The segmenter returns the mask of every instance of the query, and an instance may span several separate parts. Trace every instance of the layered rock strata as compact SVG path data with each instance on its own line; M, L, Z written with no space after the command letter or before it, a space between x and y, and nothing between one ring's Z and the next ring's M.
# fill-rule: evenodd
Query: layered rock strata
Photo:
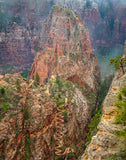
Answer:
M125 128L121 125L114 124L115 120L116 117L118 113L116 105L117 100L117 96L122 87L126 86L126 74L123 75L121 69L117 72L117 73L114 79L107 95L104 101L103 106L103 114L100 122L98 126L98 131L96 135L92 137L91 143L89 145L86 150L84 155L82 156L81 160L108 160L109 157L115 156L119 154L120 150L119 141L120 141L116 135L115 136L115 132L123 129ZM125 57L126 55L126 42L123 56Z
M97 61L93 51L92 51L89 37L89 33L85 25L83 25L83 22L72 10L56 6L54 6L51 11L48 17L44 22L42 28L42 30L40 36L40 42L39 42L37 55L31 68L31 70L29 74L29 78L32 78L33 74L35 77L36 73L38 73L40 77L40 83L46 82L48 78L50 78L53 74L54 76L57 74L61 77L70 81L75 82L82 86L88 85L89 86L93 89L95 89L99 76L99 69L97 65Z

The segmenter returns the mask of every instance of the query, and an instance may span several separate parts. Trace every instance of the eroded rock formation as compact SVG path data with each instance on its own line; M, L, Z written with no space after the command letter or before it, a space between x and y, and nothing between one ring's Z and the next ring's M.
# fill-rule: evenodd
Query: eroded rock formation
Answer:
M88 28L89 30L90 35L92 44L95 49L99 48L100 47L105 47L107 50L110 47L121 44L123 44L125 40L126 34L125 30L126 22L125 14L126 2L122 1L112 0L105 0L101 1L97 0L98 1L92 0L93 1L87 0L72 0L74 1L69 0L65 1L61 0L56 0L55 3L72 9L77 13L80 18L84 20L84 22Z
M84 155L82 156L81 160L108 160L109 157L115 156L119 154L120 152L120 144L119 146L120 139L116 136L115 132L118 131L123 130L124 128L122 125L118 124L114 124L117 114L119 114L117 110L116 104L117 100L117 96L122 87L126 86L126 74L123 75L121 71L122 70L119 70L116 75L114 79L107 95L104 101L103 106L103 114L100 122L98 126L98 131L96 135L92 137L91 143L89 145L86 150ZM125 57L126 55L126 42L123 56Z
M88 31L85 25L83 25L83 21L70 9L63 8L58 6L54 6L51 11L48 17L43 23L42 29L40 37L40 42L39 42L37 55L31 68L31 70L29 74L29 78L32 78L33 74L35 77L36 73L38 73L40 77L40 81L41 85L45 81L50 77L57 74L61 77L70 81L75 82L82 86L88 85L89 86L93 89L97 86L96 84L98 81L99 74L99 70L97 65L97 61L93 51L92 50Z
M100 122L98 126L98 130L99 129L96 135L92 137L91 143L90 143L85 152L85 153L81 159L82 160L97 160L99 159L104 160L108 160L108 158L119 153L120 149L119 148L119 140L115 134L115 131L121 130L123 129L121 125L117 125L113 123L117 114L116 107L115 105L119 91L122 87L126 85L126 73L125 75L118 79L114 80L108 93L103 104L103 115Z
M42 159L44 160L45 158L49 160L57 158L63 159L69 156L74 159L76 159L82 153L85 139L84 135L87 131L87 126L90 120L92 112L95 108L96 95L92 91L90 87L85 88L81 88L71 82L62 79L57 81L56 79L51 79L44 88L39 87L41 86L36 87L33 80L29 81L29 83L25 80L18 74L8 75L0 76L0 137L0 159L10 160L17 159L21 160L24 159L36 159L34 160ZM78 147L80 149L76 152Z

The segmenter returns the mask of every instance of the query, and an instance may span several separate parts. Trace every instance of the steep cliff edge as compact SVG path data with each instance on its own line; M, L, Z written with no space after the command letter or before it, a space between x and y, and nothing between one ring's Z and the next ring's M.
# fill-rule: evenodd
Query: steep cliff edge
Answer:
M43 25L38 48L38 53L35 59L30 72L29 79L33 76L36 77L36 73L38 73L40 77L40 84L44 85L37 86L34 80L31 79L27 82L18 75L10 75L0 76L0 110L3 112L0 115L0 138L1 142L0 149L0 156L4 159L44 159L50 160L57 159L63 159L67 158L76 159L82 154L83 148L85 145L86 134L88 130L88 124L93 112L96 108L97 90L100 74L96 58L91 48L88 30L83 24L82 20L79 19L72 10L60 7L54 6L51 11L47 19Z
M120 147L119 144L120 140L119 139L116 135L115 132L124 129L124 128L122 125L118 124L114 124L116 116L119 114L117 110L116 104L117 100L117 96L119 93L122 87L126 86L126 74L122 75L122 71L118 71L114 79L107 95L104 101L103 106L103 114L100 122L98 126L98 131L96 135L92 137L91 143L89 145L86 150L84 155L82 156L81 160L108 160L109 157L118 155L120 151ZM123 56L125 57L126 55L126 42Z
M40 41L38 47L38 52L30 71L29 75L29 79L30 78L37 73L39 74L40 78L40 83L42 84L49 78L53 75L59 74L61 78L75 82L82 86L87 85L91 87L93 89L95 89L97 85L96 86L99 76L99 69L97 65L97 61L95 56L94 53L91 48L91 44L89 38L89 34L87 29L85 25L83 25L83 21L70 9L63 8L58 6L54 6L51 10L51 11L47 19L44 21L40 37Z

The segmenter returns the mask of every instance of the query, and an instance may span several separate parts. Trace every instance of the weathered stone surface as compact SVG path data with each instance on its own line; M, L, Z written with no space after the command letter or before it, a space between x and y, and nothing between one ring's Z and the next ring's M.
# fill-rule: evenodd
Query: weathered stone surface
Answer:
M120 150L118 144L118 138L114 135L115 131L121 130L124 128L120 125L117 125L113 123L115 118L118 113L115 105L119 91L123 86L126 86L126 74L117 79L116 76L113 81L109 91L107 95L103 104L103 114L100 122L98 126L98 130L97 134L93 137L92 138L91 142L87 148L84 155L83 155L81 159L84 160L107 160L109 156L116 155Z
M94 53L91 48L91 44L89 38L89 34L87 28L84 26L82 21L72 10L56 6L54 6L51 11L48 17L44 22L42 28L39 45L38 48L38 52L30 71L29 76L29 78L32 78L33 74L35 77L36 73L38 73L40 77L40 83L43 84L43 82L53 75L59 74L59 76L63 78L77 83L82 86L89 85L94 91L96 87L98 82L99 76L99 69L97 65L97 61L95 56Z
M2 158L6 160L10 159L18 159L22 160L25 155L26 150L26 138L28 137L30 140L28 147L31 148L32 159L43 159L48 156L53 159L54 153L53 149L51 146L51 137L53 134L53 129L55 124L56 108L56 104L48 98L48 96L38 88L34 89L31 89L25 81L21 78L19 74L18 75L14 74L16 75L6 75L3 79L8 85L9 86L4 86L4 83L0 83L0 88L4 87L6 92L6 87L13 91L14 92L13 94L18 98L14 101L13 98L9 105L12 107L3 115L3 111L0 115L1 117L0 126L0 156L1 160ZM21 92L17 93L16 89L15 88L15 83L17 79L20 81L21 88ZM26 105L27 105L29 112L29 116L24 118L25 113L24 113ZM14 106L15 101L18 101L18 106ZM0 106L2 105L0 102Z
M68 90L66 90L65 99L66 99L65 104L62 104L63 108L64 109L60 109L53 100L51 100L49 91L47 92L49 85L45 86L47 89L46 91L44 88L38 87L34 87L34 81L32 80L28 83L18 74L11 75L7 74L4 76L0 76L0 88L5 88L5 94L8 90L8 96L12 97L9 103L10 108L4 113L1 109L0 120L0 159L10 160L15 159L22 160L27 155L31 159L37 160L40 159L55 160L54 156L56 144L57 140L62 140L62 145L65 149L63 155L65 155L71 152L75 153L76 149L75 150L76 146L82 146L84 138L84 134L86 134L87 130L87 126L89 122L91 115L91 109L95 108L95 105L90 106L88 101L82 92L82 90L78 88L73 84L75 88L72 94L73 94L72 98L68 101L68 95L67 97ZM65 109L68 116L68 121L64 123L64 119L63 112ZM17 92L16 85L17 79L20 82L21 90ZM0 108L3 104L1 97L0 96ZM29 113L25 112L27 107ZM57 133L53 132L55 127ZM62 127L59 131L59 127Z
M102 1L98 1L92 0L93 1L83 0L72 0L74 1L68 0L67 1L61 0L55 0L55 4L64 6L69 8L69 7L73 9L78 15L80 18L84 20L84 22L88 28L90 34L91 40L94 49L95 48L104 47L108 49L112 46L118 45L120 44L124 44L126 33L125 29L126 23L125 13L126 3L121 1L115 0Z

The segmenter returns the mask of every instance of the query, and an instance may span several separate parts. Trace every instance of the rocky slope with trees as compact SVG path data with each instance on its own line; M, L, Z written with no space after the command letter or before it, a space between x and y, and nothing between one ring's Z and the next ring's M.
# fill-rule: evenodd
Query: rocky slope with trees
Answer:
M98 126L98 131L96 135L92 137L92 139L89 145L85 151L85 153L82 157L81 160L96 160L100 159L105 160L111 159L109 160L118 159L125 160L126 154L126 143L125 145L126 137L126 122L125 124L126 118L126 103L125 99L126 95L126 74L122 72L122 68L120 67L114 79L107 95L104 101L103 106L102 113L102 117L100 122ZM126 42L125 45L123 57L125 58L126 56ZM116 65L119 62L115 62ZM125 69L125 64L124 67Z
M10 75L6 74L0 77L0 108L1 112L0 123L0 138L1 142L0 149L1 149L0 156L4 159L49 159L77 159L83 152L84 146L85 148L86 135L88 131L88 125L92 115L97 105L97 100L98 84L100 80L100 73L96 58L93 51L92 51L87 28L83 24L82 20L70 9L54 6L51 11L48 17L43 24L39 42L37 55L31 68L29 76L30 80L27 81L18 74Z

